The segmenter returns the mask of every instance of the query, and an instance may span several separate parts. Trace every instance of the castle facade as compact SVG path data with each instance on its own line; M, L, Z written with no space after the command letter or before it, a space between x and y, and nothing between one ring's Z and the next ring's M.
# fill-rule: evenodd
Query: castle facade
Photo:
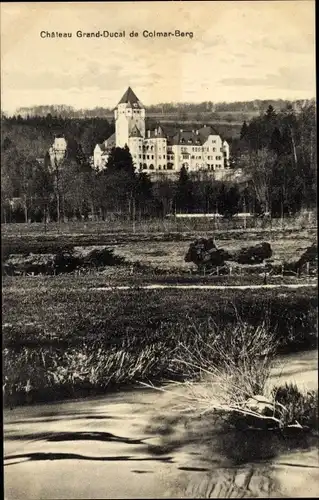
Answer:
M115 122L115 133L102 143L95 146L93 154L93 165L98 170L105 169L110 150L114 147L128 147L132 156L136 171L159 175L177 173L184 166L188 172L208 172L220 177L229 172L229 145L212 126L205 126L195 130L186 130L182 129L166 132L160 124L152 130L146 130L145 123L145 109L131 88L129 87L114 110Z

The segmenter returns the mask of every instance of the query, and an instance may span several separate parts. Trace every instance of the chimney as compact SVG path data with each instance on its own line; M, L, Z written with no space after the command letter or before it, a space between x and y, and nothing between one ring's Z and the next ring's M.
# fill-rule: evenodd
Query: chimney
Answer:
M148 130L147 133L147 137L150 138L150 132L152 131Z
M199 132L197 131L199 130L196 130L196 134L197 136Z
M157 135L157 128L156 127L154 132L156 137Z
M183 129L180 129L180 133L183 133Z

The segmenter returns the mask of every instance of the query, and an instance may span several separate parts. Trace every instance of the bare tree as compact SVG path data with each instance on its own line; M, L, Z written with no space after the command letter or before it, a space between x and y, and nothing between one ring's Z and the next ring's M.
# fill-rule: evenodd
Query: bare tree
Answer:
M270 190L272 174L276 159L276 155L267 148L263 148L255 152L252 152L246 156L246 170L249 174L254 188L256 198L258 201L264 212L268 212L271 207L271 194Z

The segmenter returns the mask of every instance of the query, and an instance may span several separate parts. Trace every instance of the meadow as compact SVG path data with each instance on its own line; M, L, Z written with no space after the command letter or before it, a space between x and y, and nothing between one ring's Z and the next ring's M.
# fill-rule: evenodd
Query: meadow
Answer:
M207 344L214 344L217 335L222 339L230 338L239 320L245 322L252 340L260 325L275 338L278 353L315 347L317 340L316 314L317 310L317 295L315 287L284 289L234 290L227 285L262 284L263 268L251 266L231 276L199 275L194 266L184 263L184 257L190 243L197 237L214 236L218 247L233 250L262 241L270 241L275 261L295 259L316 239L315 229L308 227L299 230L294 227L273 230L269 228L212 230L207 224L204 231L197 230L204 221L188 221L191 226L185 232L159 231L132 232L124 232L125 227L114 226L114 232L104 223L83 224L48 226L44 234L42 225L6 225L3 233L2 256L3 262L11 254L25 255L63 251L83 253L89 248L106 247L111 261L104 265L57 275L3 276L3 348L5 404L19 404L92 394L145 381L159 382L170 379L185 379L196 376L194 369L177 360L187 352L207 352ZM155 284L204 284L225 285L224 290L180 289L145 290L142 285ZM310 276L271 276L268 283L314 283ZM216 350L211 353L211 363L218 363L220 353ZM119 285L130 285L130 290L115 289Z
M309 245L316 241L316 228L311 225L306 227L298 226L296 221L289 227L284 228L267 226L248 229L229 229L220 225L214 229L215 221L187 220L187 223L177 220L168 222L152 221L143 232L141 227L136 227L134 232L131 226L129 231L128 223L124 222L113 227L111 222L67 224L63 224L59 227L55 224L51 224L45 233L41 224L15 224L3 226L2 239L2 261L11 254L48 253L60 251L71 251L75 248L101 247L105 246L128 264L138 264L147 268L182 274L197 267L183 261L190 243L200 237L209 238L214 237L218 247L232 252L242 247L254 245L262 241L268 241L271 245L273 253L273 259L278 263L297 260Z
M259 324L265 324L270 331L274 332L279 343L278 350L283 352L314 347L316 343L316 317L317 297L315 289L299 289L279 294L270 290L252 291L227 290L214 292L205 290L145 290L141 289L101 291L76 287L76 278L70 278L69 287L49 287L17 288L3 287L3 353L6 394L13 395L19 403L78 396L82 393L89 394L144 380L158 381L194 376L194 371L175 361L182 346L186 346L190 350L198 349L204 351L216 336L216 330L231 333L239 318L252 327L251 336Z

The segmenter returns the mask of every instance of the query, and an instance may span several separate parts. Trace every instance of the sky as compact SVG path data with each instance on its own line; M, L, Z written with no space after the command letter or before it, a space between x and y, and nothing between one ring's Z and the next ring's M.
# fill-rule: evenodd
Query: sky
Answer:
M259 1L197 1L145 2L26 3L22 2L1 3L1 109L10 114L20 107L37 105L64 104L78 108L114 107L130 84L144 105L168 102L236 101L259 99L305 99L315 97L315 2L311 0ZM143 38L143 30L154 31L185 31L193 33L193 38ZM79 30L83 32L107 31L112 32L125 30L126 38L77 38L76 34ZM73 38L41 38L40 31L71 32ZM128 36L133 29L140 35L134 39Z

